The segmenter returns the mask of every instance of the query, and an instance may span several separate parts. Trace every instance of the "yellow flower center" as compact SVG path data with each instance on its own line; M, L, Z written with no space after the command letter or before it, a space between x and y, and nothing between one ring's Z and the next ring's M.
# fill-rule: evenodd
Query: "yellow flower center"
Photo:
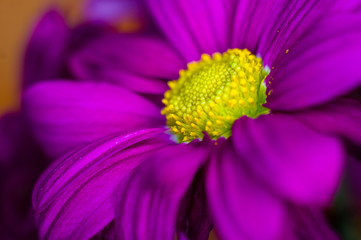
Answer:
M188 64L188 70L180 70L180 79L168 82L170 89L164 95L163 102L165 106L161 113L166 116L168 125L173 133L177 136L179 142L188 142L198 138L202 139L205 131L212 139L217 139L222 136L228 138L231 134L231 129L235 120L245 115L252 118L255 118L262 114L267 114L269 110L262 106L266 101L266 87L263 81L269 73L269 70L263 67L262 59L252 54L246 49L232 49L222 54L216 52L212 57L207 54L203 54L200 62L193 62Z

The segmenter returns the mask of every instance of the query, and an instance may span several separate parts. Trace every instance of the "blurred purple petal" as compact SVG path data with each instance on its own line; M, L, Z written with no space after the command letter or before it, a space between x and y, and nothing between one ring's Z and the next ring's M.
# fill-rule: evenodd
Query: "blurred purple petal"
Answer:
M288 53L280 60L272 71L269 77L271 83L269 87L270 95L267 99L268 102L266 106L274 110L293 110L320 104L339 96L345 94L361 84L361 71L359 71L359 63L361 60L361 45L359 39L361 39L361 18L356 15L349 15L334 15L324 18L313 25L309 30L304 32L303 36L293 48L290 48Z
M165 240L173 239L176 233L176 223L181 202L190 187L197 172L205 162L207 153L206 149L190 144L186 145L182 144L162 149L142 165L120 185L116 217L116 225L119 239L129 240L134 239L144 240L149 239Z
M23 65L23 87L25 88L39 81L71 77L69 71L68 66L69 57L77 51L85 47L90 43L97 39L105 36L111 33L114 33L114 29L104 23L88 21L71 29L67 24L63 16L56 10L52 9L44 13L44 14L33 30L31 37L27 45Z
M159 108L143 98L125 89L119 87L100 83L74 83L63 81L54 81L51 83L45 83L39 84L29 89L24 98L24 106L28 117L35 135L49 155L53 157L57 157L66 152L78 146L114 132L155 126L160 127L164 125L164 120L160 114Z
M261 116L256 119L252 119L247 117L243 117L235 122L233 130L234 145L240 158L245 160L248 166L254 174L275 190L287 198L299 204L304 204L325 205L329 204L337 188L343 168L343 148L339 141L333 137L319 134L296 119L294 117L282 114L271 114Z
M26 88L37 81L50 79L58 77L63 77L64 68L65 68L64 56L66 48L70 35L70 30L63 16L57 10L50 10L44 14L36 26L26 49L23 66L23 87Z
M177 78L179 70L185 67L185 62L179 55L175 53L173 48L164 41L154 37L128 36L116 35L112 35L107 37L102 38L95 42L87 48L83 49L78 55L74 56L73 63L77 65L75 70L85 64L92 64L101 70L103 69L112 68L130 71L133 74L151 78L162 78L167 79Z
M21 239L37 239L37 233L34 215L31 209L31 193L37 179L49 161L34 140L30 133L24 117L22 113L19 112L15 113L10 113L5 115L0 118L0 239L8 240Z
M290 216L290 223L291 227L284 230L288 231L288 232L284 239L291 240L301 240L305 239L320 240L336 240L340 239L330 227L326 222L326 218L323 214L320 209L304 208L294 206L290 206L288 212Z
M112 200L112 196L116 187L122 179L140 163L144 160L149 153L154 151L170 143L160 134L164 130L160 129L150 129L135 132L117 137L112 136L96 141L73 153L57 161L42 175L35 188L33 196L33 203L39 226L39 234L41 239L88 239L96 234L114 219L114 205Z
M98 78L102 80L106 80L107 82L119 85L125 88L138 93L159 96L163 97L164 92L169 89L166 82L161 80L156 79L152 79L136 75L126 70L122 70L118 68L107 68L100 70L94 69L89 66L86 69L79 65L79 77L81 73L84 76L89 76L92 74ZM90 70L95 72L86 72ZM162 104L160 98L159 103ZM153 103L157 104L156 102ZM80 72L83 71L83 73Z
M347 139L351 142L356 144L361 145L361 102L357 100L349 99L339 99L339 100L326 104L325 105L296 113L298 118L302 120L317 131L327 134L334 134L343 137Z
M213 221L209 213L209 205L206 198L205 185L204 177L205 179L205 172L202 168L196 175L191 186L183 199L180 204L177 223L177 231L180 238L183 237L188 240L202 240L200 239L208 240L209 238L210 232L213 227Z
M66 62L67 60L67 66L69 69L69 59L75 52L80 51L84 48L88 47L88 45L92 43L101 38L114 34L116 30L108 24L100 22L94 21L87 21L79 25L78 25L71 29L71 34L69 42L67 49L68 52Z
M350 192L351 197L350 199L351 203L351 207L353 207L359 214L361 210L361 184L360 186L361 180L361 161L357 159L353 158L350 158L347 162L347 174L345 174L345 176Z
M361 13L361 2L357 0L337 0L333 7L333 11L338 12L350 12L354 13L359 14Z
M202 53L212 53L218 51L225 51L229 40L228 35L227 24L230 22L226 19L231 16L226 13L226 4L220 0L207 0L200 2L181 0L170 1L164 0L148 0L148 6L159 26L163 31L168 39L176 48L178 52L184 56L187 62L199 60Z
M261 185L250 173L243 164L243 159L237 156L235 152L226 144L220 150L213 152L207 179L207 191L211 212L213 216L215 232L223 239L231 240L246 239L252 240L265 239L279 239L282 233L284 227L285 210L280 199L279 199Z
M89 240L116 240L116 234L114 220L107 225L107 226L94 236Z

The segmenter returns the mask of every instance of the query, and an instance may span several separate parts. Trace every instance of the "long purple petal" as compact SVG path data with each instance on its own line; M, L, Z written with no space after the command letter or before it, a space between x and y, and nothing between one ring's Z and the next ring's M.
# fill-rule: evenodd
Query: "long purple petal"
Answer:
M306 239L319 240L325 240L323 239L332 240L336 240L340 239L335 233L328 225L326 221L326 217L322 213L320 209L314 208L305 208L293 206L290 206L288 212L290 216L290 222L289 220L291 226L284 230L288 231L283 239L292 240L302 240Z
M37 81L51 79L57 77L62 77L65 66L64 55L70 36L70 30L61 14L55 10L50 10L44 14L36 26L26 49L23 66L23 87L26 88Z
M205 171L200 171L195 177L192 184L187 193L183 199L180 205L179 213L177 223L177 231L181 240L181 236L188 240L202 240L200 239L208 240L209 238L210 232L213 227L213 222L209 213L209 208L205 188L205 184L204 179Z
M229 24L228 18L231 16L227 11L226 4L221 0L204 0L195 2L188 0L176 0L172 1L162 0L148 0L148 5L153 16L162 30L170 41L185 58L188 62L196 60L199 60L202 53L212 53L218 51L225 51L229 40L228 35L229 37L227 25Z
M285 52L283 57L274 67L269 77L270 83L269 87L270 95L267 99L267 107L276 110L292 110L319 104L323 103L341 95L345 94L361 84L361 74L358 63L361 61L361 45L359 39L361 39L361 19L358 15L344 14L339 14L327 17L317 22L307 31L305 31L303 36L294 47Z
M244 1L238 1L234 6L234 17L232 23L232 37L231 48L247 48L256 55L257 48L261 39L264 34L264 29L269 24L269 15L277 10L274 6L276 1L243 0Z
M223 239L231 240L244 239L254 240L261 239L277 239L281 236L284 225L285 210L282 205L282 202L250 175L243 163L243 159L238 157L229 144L220 148L219 150L212 153L212 159L209 168L206 182L207 186L207 195L210 203L210 207L214 222L214 228L218 235Z
M163 136L159 134L164 130L160 129L148 129L120 136L111 136L92 143L81 149L61 159L53 164L42 176L38 182L34 191L33 198L33 203L39 226L39 235L41 239L88 239L96 234L108 224L114 218L114 207L112 196L116 187L125 176L143 161L150 152L170 144Z
M357 100L349 99L338 99L338 100L319 107L316 107L308 110L297 112L296 115L297 117L306 123L317 131L327 134L334 134L345 138L355 144L361 145L361 102Z
M185 62L168 44L161 40L153 37L146 38L137 36L127 37L120 35L112 35L100 39L77 53L72 57L71 64L73 72L78 78L83 79L91 80L95 79L108 80L119 84L125 86L133 85L133 89L141 92L156 93L163 93L166 88L165 82L158 79L172 80L177 79L179 70L185 67ZM126 76L135 76L130 78Z
M15 113L8 113L0 118L0 239L8 240L25 239L37 239L37 232L34 214L31 212L31 193L36 181L41 173L49 162L32 136L28 128L26 120L20 111Z
M203 148L191 144L185 145L183 144L163 149L148 160L122 183L120 188L116 218L116 225L119 239L129 240L134 239L144 240L148 239L169 240L174 239L176 232L177 217L181 202L190 187L194 177L198 170L205 162L207 151Z
M327 14L333 3L331 0L302 0L298 1L278 0L263 1L261 0L245 0L238 2L235 6L235 11L232 28L232 42L230 46L240 48L247 48L255 54L260 54L267 66L272 66L276 63L280 56L283 56L286 50L297 44L299 37L312 25Z
M343 149L341 143L335 138L331 136L321 134L308 127L294 117L281 114L262 115L256 119L252 119L244 117L236 121L233 129L234 145L240 158L245 159L248 166L253 173L261 179L273 189L288 199L300 204L326 205L330 203L339 183L341 173L343 169Z
M350 0L344 1L346 0L337 0L333 7L333 11L336 12L349 12L357 14L360 14L361 12L361 2L357 0Z
M269 9L268 18L261 17L265 20L260 26L263 26L261 37L259 44L257 53L261 54L265 63L271 67L275 67L279 60L283 58L288 48L291 49L299 44L299 40L304 33L320 19L326 17L334 2L331 0L301 0L299 1L275 0L271 9ZM257 16L253 16L253 19L257 19Z
M75 83L63 81L54 81L37 85L29 89L24 98L24 106L28 117L35 135L48 154L53 157L57 157L66 152L82 144L86 143L114 132L155 126L160 127L165 123L161 117L159 108L143 98L125 89L119 87L106 84L96 83Z
M112 221L103 229L93 237L89 240L115 240L116 238L116 234L114 221Z

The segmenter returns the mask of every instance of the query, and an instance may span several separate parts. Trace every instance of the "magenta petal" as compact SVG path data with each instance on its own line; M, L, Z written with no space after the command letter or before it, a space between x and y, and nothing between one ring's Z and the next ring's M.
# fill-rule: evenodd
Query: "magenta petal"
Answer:
M70 30L61 14L55 10L50 10L44 14L36 26L26 49L23 66L23 84L25 88L37 81L51 79L57 77L61 77L65 66L64 57L64 53L70 37Z
M356 158L350 157L347 162L347 173L345 174L346 182L347 182L351 197L350 201L353 208L357 208L359 212L361 208L361 184L360 186L361 178L361 162L359 158Z
M152 79L136 75L126 70L114 69L105 69L101 73L101 79L106 79L108 82L116 84L121 86L132 91L143 94L152 94L163 97L165 91L169 89L165 81L157 79Z
M349 99L339 99L339 100L329 103L325 105L296 113L298 118L300 119L316 130L322 132L326 134L334 134L343 137L356 144L361 145L361 102L357 100Z
M37 239L37 230L34 216L31 205L31 193L36 181L45 168L49 161L45 157L39 146L37 145L29 131L26 120L20 112L15 113L9 113L0 117L0 240L9 240L24 239L28 240Z
M114 218L114 206L112 198L114 190L121 180L144 159L149 153L170 143L159 134L164 130L160 129L148 129L116 137L112 136L92 143L81 149L61 159L53 164L42 176L38 182L34 191L33 198L33 203L39 226L39 234L41 239L88 239L96 234L108 224Z
M144 92L155 93L159 93L165 89L165 83L159 79L173 80L178 78L178 74L179 70L185 67L185 62L175 51L172 47L162 40L152 37L147 38L138 36L128 37L120 35L112 35L100 39L91 44L75 54L71 60L71 67L74 74L79 78L89 80L97 79L106 80L117 83L124 86L133 85L141 85L136 88ZM148 85L143 85L136 79L125 77L128 75L133 75L136 77L145 79L142 81L149 81ZM154 83L153 89L158 86L160 87L159 91L148 89Z
M230 22L226 19L231 16L226 11L226 4L221 0L207 0L194 2L189 0L176 0L172 1L162 0L148 0L148 5L156 21L167 37L170 41L185 58L188 62L196 60L199 60L202 53L212 53L218 51L222 51L226 50L228 40L228 30L227 26Z
M341 95L345 94L361 84L361 72L359 69L359 65L361 53L361 45L359 40L361 39L361 20L358 16L349 14L350 15L333 15L323 19L314 24L303 36L293 48L290 48L288 53L285 52L284 55L271 72L271 82L269 89L271 92L267 99L267 107L276 110L292 110L315 105L323 103Z
M295 202L302 204L329 204L338 185L343 167L343 149L341 144L336 138L318 133L291 116L280 114L262 115L256 119L244 117L235 122L233 131L234 143L235 147L240 158L245 159L247 164L254 174L275 190L287 198Z
M350 12L354 13L359 14L361 13L361 2L357 0L346 0L348 1L342 0L337 0L333 7L333 11L338 12Z
M292 49L294 46L299 44L299 40L311 26L320 19L326 17L334 1L327 0L300 0L296 1L282 0L276 0L267 2L268 10L258 10L260 3L263 7L263 1L257 1L258 4L252 4L256 7L257 15L251 15L252 25L257 30L254 34L249 27L251 36L257 36L255 33L261 34L257 52L262 56L265 63L270 67L274 67L285 54L287 49ZM262 19L261 23L257 20ZM266 19L264 15L268 16Z
M301 240L305 239L316 240L336 240L340 239L328 225L326 221L326 217L322 213L320 209L307 208L303 208L294 206L290 206L288 212L290 216L290 222L289 220L291 226L284 230L288 231L284 237L284 239L291 240Z
M34 132L36 137L50 156L57 157L79 145L86 143L114 132L156 126L157 127L163 126L164 122L160 114L160 109L145 99L135 94L117 86L105 84L93 83L75 83L63 81L54 81L52 82L39 84L30 89L26 94L24 98L24 106Z
M217 234L221 236L221 239L233 240L244 239L254 240L263 239L278 239L282 232L284 222L285 212L280 199L278 199L249 174L243 163L243 159L238 157L230 145L226 145L217 152L213 152L206 183L207 185L207 192L214 223L214 227Z
M177 217L181 202L190 187L194 177L199 168L204 164L207 152L204 148L190 144L186 145L182 144L163 149L155 154L141 166L120 185L117 214L116 215L116 225L119 239L128 240L136 239L141 240L155 239L160 240L174 239L176 232Z
M179 235L179 238L183 237L188 240L202 240L200 239L208 240L210 232L213 227L213 222L210 216L208 202L206 198L205 186L204 177L204 173L203 169L199 171L195 177L193 182L186 195L183 199L180 206L177 223L177 231Z
M235 10L234 18L232 22L232 42L230 46L240 48L247 48L256 55L257 48L262 36L264 35L264 31L265 27L269 24L269 18L270 13L274 14L278 10L275 6L274 1L242 0L244 1L238 1L237 4L234 4Z
M244 0L238 2L236 5L232 29L232 47L243 48L247 48L255 54L260 54L265 64L272 67L278 61L280 57L284 56L286 49L291 48L296 44L303 33L312 25L328 13L328 9L332 6L332 2L328 0L300 0L296 1L282 0L272 0L268 1L256 0Z
M114 221L112 221L98 233L89 240L116 240L116 234Z

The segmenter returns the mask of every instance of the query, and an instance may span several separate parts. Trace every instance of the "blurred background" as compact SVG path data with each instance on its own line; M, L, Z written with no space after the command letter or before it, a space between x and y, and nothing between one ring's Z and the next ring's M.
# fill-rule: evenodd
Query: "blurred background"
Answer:
M25 46L33 26L36 22L43 11L53 5L57 5L65 13L70 24L74 24L82 19L81 12L79 9L85 0L0 0L0 30L1 34L0 41L0 115L8 111L11 111L18 108L20 101L19 96L20 90L20 81L21 73L20 71L22 62L22 58Z

